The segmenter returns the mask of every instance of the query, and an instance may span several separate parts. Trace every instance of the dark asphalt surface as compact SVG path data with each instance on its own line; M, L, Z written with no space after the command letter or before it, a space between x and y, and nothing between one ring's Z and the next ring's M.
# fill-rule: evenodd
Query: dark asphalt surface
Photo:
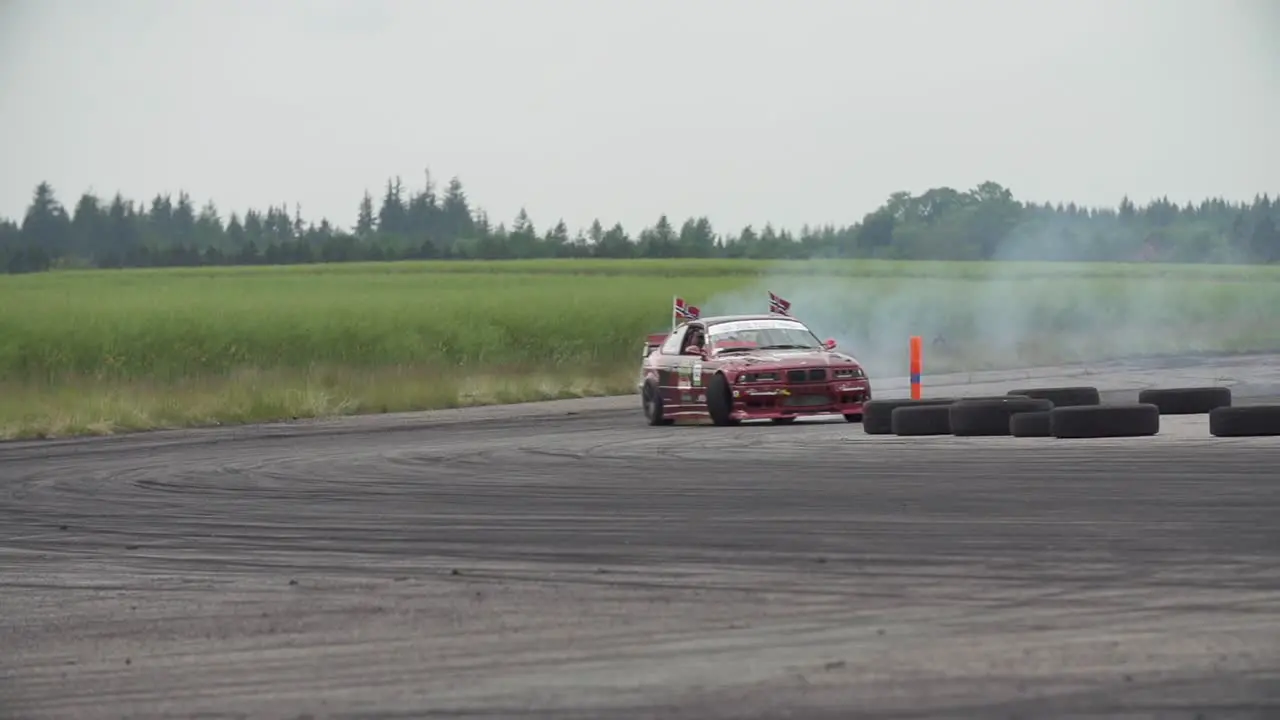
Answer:
M401 419L356 419L294 427L222 429L83 441L0 444L0 717L23 718L774 718L1045 718L1049 717L1278 718L1280 710L1280 438L1214 439L1204 417L1169 418L1156 438L1097 441L869 437L844 421L777 426L645 428L635 399L559 404L559 415L499 409Z

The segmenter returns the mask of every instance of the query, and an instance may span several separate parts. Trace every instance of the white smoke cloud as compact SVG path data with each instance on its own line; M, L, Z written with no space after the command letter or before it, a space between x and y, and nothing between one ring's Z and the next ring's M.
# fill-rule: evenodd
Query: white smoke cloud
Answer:
M820 338L834 337L841 349L858 357L873 377L907 375L909 336L923 336L925 372L962 371L1096 361L1141 356L1274 349L1280 346L1280 285L1265 276L1247 279L1255 269L1225 266L1154 266L1141 263L1074 263L1070 251L1058 249L1056 262L1016 262L1011 259L1042 256L1048 248L1063 248L1055 231L1022 227L1009 234L996 253L997 262L965 264L963 274L931 263L874 266L866 276L835 276L829 267L800 274L795 264L782 263L748 287L711 297L702 304L704 315L768 311L769 290L791 301L791 314L808 324Z

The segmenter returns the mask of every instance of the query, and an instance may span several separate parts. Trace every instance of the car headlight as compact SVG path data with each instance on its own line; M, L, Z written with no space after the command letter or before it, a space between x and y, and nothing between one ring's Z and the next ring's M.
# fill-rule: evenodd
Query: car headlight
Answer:
M861 368L843 368L835 370L834 377L838 379L855 379L865 377L865 374Z
M762 382L775 382L779 379L777 373L769 372L763 372L759 373L744 373L738 377L738 381L743 383Z

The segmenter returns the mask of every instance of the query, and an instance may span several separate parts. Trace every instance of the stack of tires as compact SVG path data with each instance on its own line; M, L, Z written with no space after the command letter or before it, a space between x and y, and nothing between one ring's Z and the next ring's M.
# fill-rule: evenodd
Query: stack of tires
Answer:
M1197 387L1141 390L1135 403L1102 404L1098 388L1084 386L1031 388L1010 391L1007 395L990 397L873 400L864 406L863 425L865 433L904 436L995 436L1077 438L1134 437L1158 435L1161 415L1208 414L1211 435L1222 437L1280 435L1280 405L1233 407L1229 387Z

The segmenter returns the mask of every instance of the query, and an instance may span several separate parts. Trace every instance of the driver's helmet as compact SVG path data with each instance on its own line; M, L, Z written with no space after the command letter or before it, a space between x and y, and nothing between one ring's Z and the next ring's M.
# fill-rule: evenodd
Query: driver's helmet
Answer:
M697 348L701 348L705 345L705 340L703 332L699 327L691 329L685 346L686 349Z

